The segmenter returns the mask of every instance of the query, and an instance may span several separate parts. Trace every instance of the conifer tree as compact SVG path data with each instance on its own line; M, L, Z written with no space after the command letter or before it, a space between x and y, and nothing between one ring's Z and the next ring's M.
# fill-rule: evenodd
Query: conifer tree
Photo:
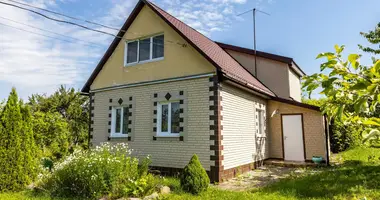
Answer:
M20 190L34 178L34 174L36 173L37 159L36 151L33 138L32 126L30 118L30 113L27 108L23 109L17 95L15 88L12 88L12 90L5 105L0 114L0 137L1 141L0 150L0 191L11 191Z

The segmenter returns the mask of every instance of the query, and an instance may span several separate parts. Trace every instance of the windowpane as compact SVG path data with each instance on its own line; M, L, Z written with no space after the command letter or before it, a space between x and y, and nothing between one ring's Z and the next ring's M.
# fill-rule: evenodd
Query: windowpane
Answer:
M179 133L180 131L180 105L177 101L176 103L171 103L171 132L174 133Z
M150 38L146 38L148 39L140 40L139 49L139 61L143 61L151 59L150 58Z
M128 47L127 45L127 63L132 63L137 62L137 53L138 45L138 41L134 41L134 42L127 43Z
M261 110L256 111L258 112L258 128L259 134L263 134L263 126L264 128L263 121L263 111Z
M152 54L153 59L155 58L159 58L164 57L164 35L160 35L160 36L153 37L153 56Z
M128 117L129 119L129 109L125 107L124 109L123 107L123 130L122 134L128 134L128 129L129 121Z
M116 109L116 120L115 133L120 133L121 129L121 109Z
M168 132L168 105L162 105L161 123L161 132Z

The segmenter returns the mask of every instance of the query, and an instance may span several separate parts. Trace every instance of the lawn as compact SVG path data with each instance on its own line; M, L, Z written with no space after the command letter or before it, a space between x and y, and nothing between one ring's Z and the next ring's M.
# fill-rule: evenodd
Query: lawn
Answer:
M187 199L191 200L200 199L258 199L262 200L271 199L328 199L364 199L365 196L368 199L380 199L380 149L372 148L357 148L339 154L334 157L334 161L342 163L340 165L327 168L320 168L319 173L303 175L294 175L263 188L242 192L225 191L213 188L197 196L181 192L178 179L168 178L166 184L171 186L174 189L172 194L162 197L161 199ZM0 194L0 199L19 200L48 200L48 197L37 197L29 192L22 192L20 193L6 193Z

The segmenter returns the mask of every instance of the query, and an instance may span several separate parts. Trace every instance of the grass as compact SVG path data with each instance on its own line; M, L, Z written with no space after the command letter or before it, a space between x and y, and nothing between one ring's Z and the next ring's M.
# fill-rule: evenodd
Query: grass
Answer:
M208 191L196 196L182 192L180 188L179 180L175 178L165 178L163 184L169 186L172 190L171 194L161 197L161 199L176 200L220 199L236 200L247 199L258 199L263 200L276 199L280 200L313 199L317 200L332 199L364 199L365 196L368 199L380 199L380 149L374 148L356 148L339 154L334 156L333 160L342 164L332 167L315 169L316 173L308 173L305 175L293 175L276 183L266 186L266 187L243 192L228 191L220 190L214 187L210 188ZM9 200L50 200L51 198L44 196L35 196L30 192L23 192L17 193L4 193L0 194L0 199Z
M196 196L179 192L164 197L161 199L186 199L190 200L201 199L260 199L264 200L269 199L314 199L318 200L331 199L380 199L380 149L374 148L356 148L339 154L333 158L336 161L340 161L341 165L328 168L324 168L316 169L317 173L305 175L295 176L295 175L263 188L257 189L253 189L250 191L242 192L224 191L212 188L206 192Z

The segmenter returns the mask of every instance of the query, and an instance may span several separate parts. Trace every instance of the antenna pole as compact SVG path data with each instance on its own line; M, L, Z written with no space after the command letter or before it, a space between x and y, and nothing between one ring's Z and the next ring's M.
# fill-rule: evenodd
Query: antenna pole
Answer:
M256 39L256 14L257 10L259 12L267 15L270 16L270 14L262 11L255 8L253 9L252 9L237 15L238 16L240 16L252 11L253 13L253 24L254 40L254 58L255 56L254 65L255 69L254 72L257 79L257 56Z
M253 29L254 33L254 53L255 61L254 65L255 69L255 75L257 79L257 57L256 42L256 8L254 8L253 11L253 27L254 31Z

